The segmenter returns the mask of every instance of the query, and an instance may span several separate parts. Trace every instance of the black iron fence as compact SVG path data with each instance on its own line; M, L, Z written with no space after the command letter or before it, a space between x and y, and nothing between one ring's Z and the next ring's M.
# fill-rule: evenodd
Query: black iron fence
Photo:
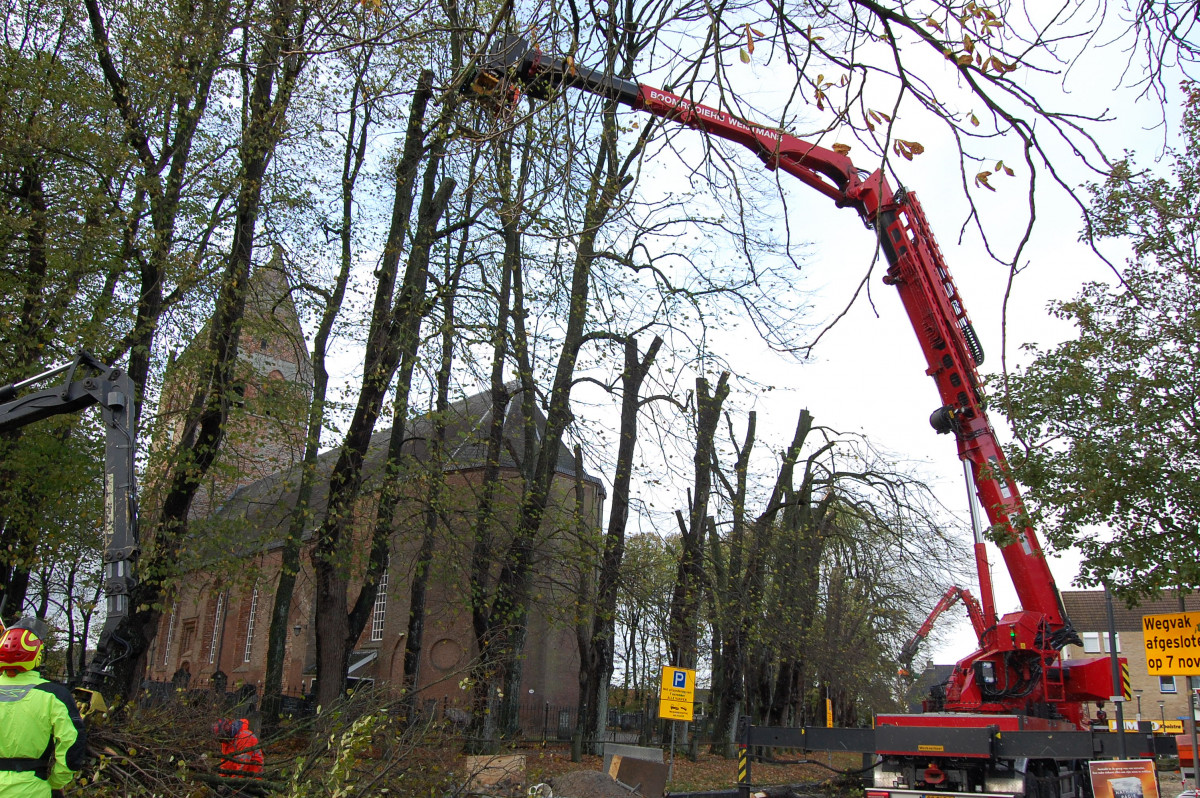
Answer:
M144 680L138 702L140 707L152 707L175 703L201 708L210 706L214 711L223 712L236 709L243 714L252 714L259 709L260 694L255 684L236 684L231 687L225 681L175 680L170 681ZM304 717L315 714L315 703L312 697L298 693L285 691L282 696L281 712L286 716Z
M202 708L209 707L215 714L236 710L244 716L258 711L261 697L254 684L235 685L231 690L227 684L195 680L177 681L145 680L138 706L151 707L175 703ZM640 708L610 707L607 713L605 729L598 739L589 738L579 741L587 747L604 742L645 745L664 745L671 741L671 725L658 718L657 703L652 699ZM578 706L526 701L518 707L519 738L518 743L570 744L575 736L578 717ZM472 721L469 704L444 699L427 699L421 706L426 717L467 733ZM284 692L280 711L285 717L304 718L316 713L316 702L311 694ZM689 725L689 737L694 740L693 746L711 739L710 719L702 715ZM679 745L686 745L679 735Z
M518 708L518 721L521 742L569 742L575 737L579 708L575 705L562 705L533 701L520 704ZM632 743L657 741L659 737L658 723L652 715L643 710L626 710L611 707L607 714L605 731L601 741ZM446 699L430 700L423 705L427 716L466 729L471 726L470 707Z

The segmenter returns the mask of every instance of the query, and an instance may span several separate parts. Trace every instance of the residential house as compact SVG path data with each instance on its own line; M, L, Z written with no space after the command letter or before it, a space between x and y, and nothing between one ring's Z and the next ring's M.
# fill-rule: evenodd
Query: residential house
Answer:
M1147 601L1131 609L1118 600L1112 601L1117 654L1127 660L1133 698L1124 705L1125 721L1142 720L1154 721L1156 728L1165 722L1186 720L1195 690L1200 689L1200 676L1170 675L1149 675L1147 667L1147 653L1143 631L1143 616L1182 612L1177 591L1165 591L1160 599ZM1068 646L1063 652L1064 659L1076 659L1111 653L1113 642L1110 638L1105 592L1098 590L1066 590L1061 593L1066 611L1083 642L1083 646ZM1182 611L1200 612L1200 594L1192 593L1184 597ZM1112 706L1105 707L1109 721L1115 720L1116 714ZM1200 711L1190 709L1192 716L1200 720ZM1170 724L1181 732L1181 728Z

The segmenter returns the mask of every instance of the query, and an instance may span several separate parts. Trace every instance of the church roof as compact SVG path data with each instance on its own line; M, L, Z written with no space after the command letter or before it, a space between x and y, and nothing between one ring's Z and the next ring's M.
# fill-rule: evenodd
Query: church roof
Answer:
M236 489L213 514L213 521L249 520L253 528L268 535L283 534L289 523L290 510L296 506L301 469L298 465ZM487 436L489 432L492 409L491 391L484 391L451 404L448 410L444 472L451 472L481 469L485 465ZM524 467L524 415L520 394L514 390L505 418L501 468L512 470ZM390 427L372 434L362 468L364 494L376 490L382 476L392 431ZM314 514L309 531L324 517L328 499L329 479L340 452L340 447L319 454L310 506ZM433 418L427 414L407 424L402 453L408 462L424 461L433 429ZM556 469L558 473L573 477L575 473L574 455L566 445L560 444ZM539 440L547 420L535 404L533 421ZM583 480L604 492L600 480L584 470Z

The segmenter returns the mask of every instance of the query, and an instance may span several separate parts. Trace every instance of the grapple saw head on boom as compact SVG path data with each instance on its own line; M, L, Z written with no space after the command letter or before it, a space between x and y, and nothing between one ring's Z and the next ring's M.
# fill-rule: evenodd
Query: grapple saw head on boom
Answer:
M500 36L488 51L480 56L475 74L466 85L466 90L478 98L491 100L499 104L513 104L523 93L536 99L549 100L564 87L576 88L630 105L635 104L641 88L636 82L615 77L602 71L576 64L573 58L547 55L519 35Z

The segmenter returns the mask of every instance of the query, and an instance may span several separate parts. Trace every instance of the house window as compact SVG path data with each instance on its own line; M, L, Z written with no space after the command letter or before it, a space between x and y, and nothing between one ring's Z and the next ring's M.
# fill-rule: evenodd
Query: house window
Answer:
M214 616L208 663L215 664L217 650L221 632L222 618L226 594L223 592L218 594Z
M164 654L163 663L164 667L168 664L171 647L174 636L177 613L177 599L172 605L164 649Z
M243 662L249 663L251 661L252 647L258 598L258 590L254 587L251 597L247 623L247 630L244 648Z
M1109 636L1107 632L1103 633L1099 632L1083 632L1082 635L1084 653L1110 653ZM1121 642L1119 632L1116 636L1116 649L1118 653L1121 651Z
M1160 676L1160 693L1176 693L1177 690L1174 676Z
M373 610L370 641L383 641L384 626L386 613L388 578L388 564L386 564L380 575L377 587L377 593Z
M1200 676L1187 676L1188 684L1188 689L1193 691L1200 690Z

